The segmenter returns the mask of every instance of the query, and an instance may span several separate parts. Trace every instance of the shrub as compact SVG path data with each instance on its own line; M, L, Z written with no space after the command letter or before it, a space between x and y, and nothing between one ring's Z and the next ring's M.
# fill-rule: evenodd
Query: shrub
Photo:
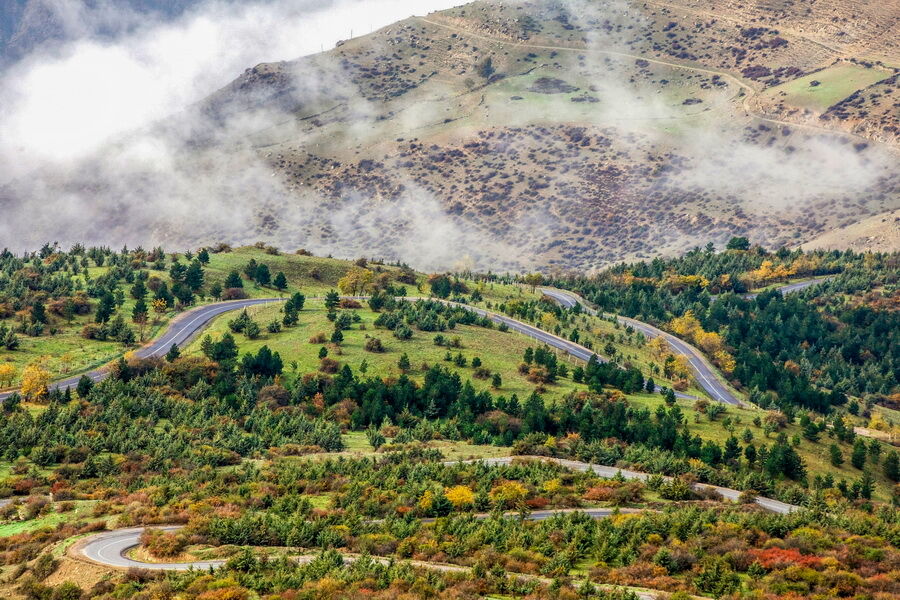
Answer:
M337 373L340 367L340 363L336 360L326 357L325 357L320 360L319 370L324 373L331 374Z
M222 291L221 298L224 301L231 300L235 300L246 299L248 296L244 290L244 288L227 288Z
M175 532L166 532L154 529L146 529L142 534L140 538L141 544L145 546L149 553L153 556L159 558L167 558L176 556L182 552L186 545L186 541L184 537Z
M371 337L366 340L364 345L364 349L369 352L378 353L384 352L384 347L382 342L379 338Z

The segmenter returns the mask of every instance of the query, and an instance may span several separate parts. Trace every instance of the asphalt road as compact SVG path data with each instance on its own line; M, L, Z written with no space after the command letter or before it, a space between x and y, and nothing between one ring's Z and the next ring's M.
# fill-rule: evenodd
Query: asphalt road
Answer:
M127 552L140 544L140 537L145 528L129 528L100 533L82 541L72 550L93 562L116 568L137 568L157 570L181 570L214 568L223 565L224 561L208 561L165 563L144 563L125 556ZM558 458L533 456L517 456L461 461L467 463L482 462L489 465L509 465L515 460L528 459L553 462L575 471L591 471L602 477L611 478L619 475L626 479L645 481L652 475L646 473ZM533 511L525 515L528 520L541 521L562 513L581 512L597 519L610 517L617 509L605 508L589 508ZM756 504L777 514L787 514L799 509L800 507L760 496L755 499ZM713 489L725 499L735 501L739 499L741 492L733 489L697 483L693 487L699 491ZM619 513L642 512L638 509L618 509ZM439 568L443 566L420 562L418 566ZM178 530L179 526L159 527L167 531ZM480 512L475 518L487 518L492 515ZM516 517L519 513L509 512L507 516ZM297 557L301 561L307 561L310 557ZM451 565L445 565L449 571L457 567ZM423 522L432 522L436 519L422 519ZM455 460L445 464L456 464Z
M720 402L737 406L743 405L742 401L729 391L727 387L717 379L711 365L709 365L699 350L687 343L651 325L625 317L617 316L617 320L624 325L632 327L650 338L660 336L664 337L674 351L686 357L697 382L712 398ZM577 304L581 304L584 311L590 314L597 315L596 311L583 304L578 296L570 292L548 288L541 288L543 293L561 305L567 308L574 308ZM676 396L684 398L693 398L693 396L676 392Z
M615 315L618 321L639 331L649 338L663 337L672 349L687 358L696 381L712 398L720 402L737 406L745 405L717 376L714 368L697 348L679 338L646 323L631 318ZM542 288L541 292L565 308L574 308L579 303L585 312L594 315L599 313L586 305L582 298L573 292L550 288ZM821 283L834 276L824 276L804 281L789 284L776 288L784 295L796 292ZM754 298L757 294L746 294L746 298Z
M168 351L173 343L182 348L213 319L225 313L256 305L282 301L270 298L268 299L250 299L224 302L198 307L181 314L171 323L165 333L157 339L135 351L135 356L142 358L148 358L156 356L164 356ZM108 376L108 371L104 368L77 375L50 384L50 389L64 389L75 387L82 376L86 375L95 382L99 381ZM15 392L0 393L0 400L7 398Z

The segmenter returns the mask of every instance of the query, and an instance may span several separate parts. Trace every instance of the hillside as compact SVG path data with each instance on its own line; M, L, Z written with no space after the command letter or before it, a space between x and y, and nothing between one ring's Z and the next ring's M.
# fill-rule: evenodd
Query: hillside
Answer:
M334 227L328 215L295 219L276 204L258 213L273 238L298 230L314 243L391 249L424 232L404 215L419 209L432 215L438 205L450 228L470 244L461 243L478 263L496 268L522 268L537 265L587 269L620 260L676 253L704 241L722 242L737 234L774 246L799 242L898 206L895 147L897 108L892 99L900 56L888 32L897 18L874 7L866 18L846 19L842 5L730 5L713 15L693 5L642 3L575 7L558 2L477 3L408 20L299 61L259 65L207 100L206 109L219 123L274 109L278 122L250 136L253 146L301 207L317 200L348 215L349 231ZM370 216L392 226L372 229Z
M816 600L840 577L846 588L886 600L899 590L889 571L896 558L900 468L896 444L896 345L897 254L781 250L771 253L736 237L722 253L710 247L676 259L618 265L593 277L567 277L551 282L578 291L603 310L646 318L697 344L735 387L749 391L746 407L715 403L673 347L575 304L566 308L543 294L544 276L517 277L475 272L425 274L370 258L345 261L260 244L238 248L221 245L192 252L47 245L34 254L0 254L1 367L26 360L39 368L54 364L36 348L68 343L79 357L95 350L101 330L121 357L96 379L84 377L70 390L27 384L21 395L0 393L0 595L22 600L169 597L281 600L286 597L353 598L434 598L438 591L476 600L486 593L520 599L658 600L662 598L776 597L801 563L807 586L798 598ZM135 350L142 303L153 300L155 327L168 330L197 321L197 310L225 309L182 341L149 355ZM604 356L607 364L536 342L535 331ZM825 275L824 281L784 297L772 287Z

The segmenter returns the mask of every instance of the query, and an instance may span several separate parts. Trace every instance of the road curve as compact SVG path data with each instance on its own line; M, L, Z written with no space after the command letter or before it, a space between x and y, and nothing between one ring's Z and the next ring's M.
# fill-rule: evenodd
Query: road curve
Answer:
M147 358L166 355L172 344L182 347L189 341L213 319L225 313L257 305L283 301L282 299L270 298L220 302L195 308L185 312L176 317L162 336L135 351L134 356L141 358ZM109 375L105 367L54 382L48 387L52 390L57 389L63 390L75 387L82 376L86 375L95 382L100 381ZM0 393L0 400L7 398L16 392Z
M79 542L71 549L76 555L98 564L121 569L133 568L180 571L192 569L207 569L222 566L225 561L220 560L167 563L146 563L126 556L127 552L139 545L144 528L138 527L100 533ZM511 456L463 461L448 461L443 464L464 464L482 463L488 465L508 465L518 460L538 460L552 462L571 470L585 472L590 471L602 477L611 478L618 476L631 480L646 481L652 476L647 473L559 458L535 456ZM616 513L639 513L639 509L588 508L533 511L525 515L526 519L536 521L544 520L559 514L581 512L595 519L606 518ZM800 509L800 507L757 495L754 503L776 514L788 514ZM742 492L738 490L699 483L693 485L696 491L714 490L727 500L738 501ZM169 526L157 528L166 531L178 530L181 526ZM493 515L487 513L476 513L475 518L488 518ZM519 513L509 512L505 516L516 517ZM430 567L429 563L421 563L417 566ZM436 519L422 519L423 522L432 522ZM299 560L306 560L310 557L299 557Z
M677 353L687 358L696 381L713 399L727 404L746 407L746 403L733 393L717 376L714 368L700 350L681 339L647 323L632 318L616 315L616 319L623 325L630 326L650 338L662 336ZM600 315L597 311L589 307L582 297L573 292L552 288L541 288L542 293L565 308L573 308L579 304L585 312L594 315ZM835 275L827 275L799 282L786 284L776 289L784 295L800 291L828 280ZM758 294L744 294L745 299L755 298Z
M809 280L786 284L777 288L776 289L785 295L799 291L824 282L835 276L836 275L827 275L809 279ZM757 297L758 293L743 294L743 298L751 299Z
M720 402L737 406L744 405L743 401L730 391L727 386L717 378L713 368L698 349L680 339L649 324L626 317L616 316L617 320L624 325L632 327L650 338L662 336L675 352L686 357L696 381L712 398ZM542 293L566 308L573 308L580 303L584 311L593 315L598 315L597 311L587 306L581 298L572 292L549 288L541 288ZM681 393L680 397L690 397Z
M608 478L616 477L619 473L625 479L644 481L650 478L651 474L572 460L551 457L533 456L510 456L504 457L486 458L460 462L471 463L482 462L489 465L507 465L516 460L538 460L553 462L571 470L584 472L591 471L601 477ZM800 507L757 495L754 502L767 510L780 514L788 514L800 509ZM738 501L742 492L734 489L700 483L696 483L693 487L698 491L711 489L717 491L725 500ZM663 477L667 480L671 480L671 477Z
M140 568L140 569L181 571L193 569L207 569L221 567L226 561L218 560L166 563L148 563L128 557L127 552L140 545L140 538L145 529L143 526L98 533L79 542L73 549L76 556L85 558L95 563L119 569ZM529 512L525 518L529 520L540 521L561 514L580 512L596 519L606 518L616 513L637 513L642 511L635 509L588 508L583 509L542 510ZM177 531L181 526L151 527L163 531ZM473 515L476 519L487 519L494 515L487 513L477 513ZM436 522L436 518L423 518L421 522L428 523ZM518 517L520 513L510 512L504 516ZM380 519L371 521L375 524L384 520ZM301 560L308 557L299 557Z

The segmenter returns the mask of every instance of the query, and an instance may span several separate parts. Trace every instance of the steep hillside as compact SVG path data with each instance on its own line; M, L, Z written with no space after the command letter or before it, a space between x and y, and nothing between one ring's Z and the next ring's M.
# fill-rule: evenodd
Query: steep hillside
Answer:
M897 50L887 35L894 18L871 7L865 19L839 6L728 7L715 15L694 5L647 3L588 4L536 1L507 4L480 2L404 22L342 44L330 52L296 61L259 65L209 99L204 108L219 124L268 115L248 139L283 185L288 199L262 210L258 216L274 239L287 233L342 247L388 249L421 232L405 217L410 211L439 209L452 229L469 237L465 249L475 261L496 268L523 268L535 265L592 268L618 260L674 253L707 241L721 242L739 234L769 245L792 244L898 206L896 155L884 149L895 142L897 109L889 101L896 85ZM298 220L290 216L291 197L301 206L323 201L330 211ZM346 216L347 228L335 227L332 210ZM372 213L385 227L369 227Z
M482 1L403 21L305 58L257 65L188 110L143 131L124 136L89 160L20 177L0 185L0 206L8 217L0 232L23 245L38 245L49 239L120 245L140 241L177 246L264 241L281 246L303 246L319 254L372 255L405 259L426 270L475 266L500 272L540 268L592 270L619 261L674 255L710 241L720 246L736 235L769 247L792 246L900 207L898 139L896 12L884 4L823 2L698 3L530 0L510 3Z

